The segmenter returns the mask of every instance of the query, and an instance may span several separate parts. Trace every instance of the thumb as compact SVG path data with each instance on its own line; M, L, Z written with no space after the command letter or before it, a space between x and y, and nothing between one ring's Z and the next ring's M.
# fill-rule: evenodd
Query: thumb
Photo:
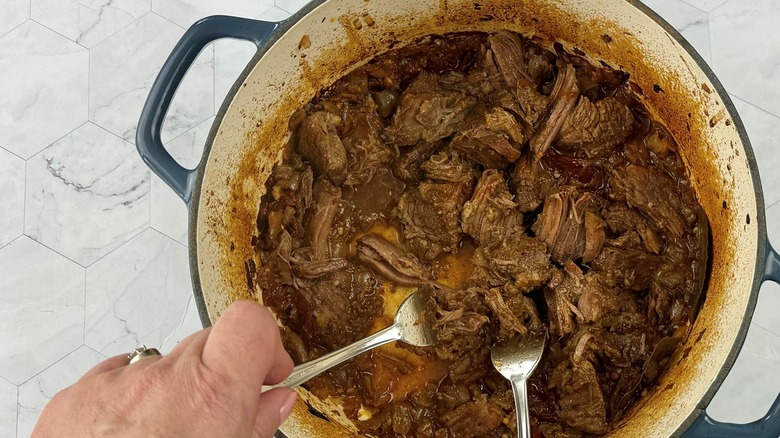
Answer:
M253 438L272 438L280 425L284 422L291 412L297 395L294 391L287 388L276 388L261 394L253 431Z

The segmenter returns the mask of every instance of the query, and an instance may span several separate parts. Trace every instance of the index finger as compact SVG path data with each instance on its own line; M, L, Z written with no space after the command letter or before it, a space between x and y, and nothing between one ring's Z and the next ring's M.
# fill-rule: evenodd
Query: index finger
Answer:
M278 326L275 319L268 309L252 301L238 301L229 306L214 325L203 348L201 361L207 368L229 379L235 379L244 390L246 396L256 400L264 383L277 383L289 375L293 367L293 362L283 347Z

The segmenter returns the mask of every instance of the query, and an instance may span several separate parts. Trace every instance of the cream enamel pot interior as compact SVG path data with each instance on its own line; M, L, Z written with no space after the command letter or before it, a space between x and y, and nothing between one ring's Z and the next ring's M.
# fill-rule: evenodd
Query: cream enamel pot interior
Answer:
M229 303L240 298L261 298L247 286L244 262L253 253L250 243L265 179L276 162L288 135L287 122L291 113L313 97L315 92L380 53L428 34L509 29L534 37L549 48L555 40L570 50L630 73L634 90L676 139L710 223L712 239L711 270L704 303L688 341L678 349L654 390L640 401L609 436L618 437L717 436L780 436L780 397L764 419L748 425L719 424L703 412L733 364L747 332L761 282L780 279L778 256L767 242L763 198L755 158L741 122L724 89L700 57L677 32L646 7L632 0L418 0L411 2L386 0L319 0L282 23L269 23L230 17L208 17L193 25L174 49L153 86L139 123L136 145L144 160L189 206L190 267L196 299L204 327L214 322ZM212 127L200 165L192 171L179 166L164 149L160 139L161 124L177 86L202 47L223 36L253 41L259 50L227 96ZM338 406L316 399L301 389L301 400L282 430L291 437L354 436L354 426L338 414ZM300 44L305 35L312 44Z

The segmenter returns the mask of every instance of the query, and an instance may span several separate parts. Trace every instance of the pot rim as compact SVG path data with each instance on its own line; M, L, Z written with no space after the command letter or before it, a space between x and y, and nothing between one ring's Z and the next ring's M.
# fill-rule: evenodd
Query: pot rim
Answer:
M623 0L649 17L681 46L691 57L714 87L714 91L723 102L727 113L732 119L744 149L750 172L756 200L757 214L757 238L756 259L752 285L745 313L736 336L722 367L700 401L673 433L672 436L679 436L696 420L707 407L729 373L735 362L745 341L757 302L765 268L768 239L767 239L766 216L763 191L756 158L745 127L728 93L712 69L690 43L669 23L654 11L639 0ZM242 84L255 66L272 46L290 29L298 22L319 6L333 0L312 0L297 12L286 19L279 22L279 26L263 44L259 46L255 54L238 77L224 99L215 117L205 144L200 163L196 170L191 201L188 204L188 245L189 265L194 297L203 328L211 326L208 310L200 280L197 252L197 226L200 197L205 171L204 167L210 155L214 140L226 113ZM276 435L286 438L286 434L280 432Z

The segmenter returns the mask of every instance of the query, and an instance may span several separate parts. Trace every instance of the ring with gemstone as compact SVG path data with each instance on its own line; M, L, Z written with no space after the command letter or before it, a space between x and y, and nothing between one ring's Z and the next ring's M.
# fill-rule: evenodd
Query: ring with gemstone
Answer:
M161 353L157 349L153 348L148 348L144 345L139 346L141 347L137 347L128 355L129 365L137 362L143 358L151 356L161 356Z

